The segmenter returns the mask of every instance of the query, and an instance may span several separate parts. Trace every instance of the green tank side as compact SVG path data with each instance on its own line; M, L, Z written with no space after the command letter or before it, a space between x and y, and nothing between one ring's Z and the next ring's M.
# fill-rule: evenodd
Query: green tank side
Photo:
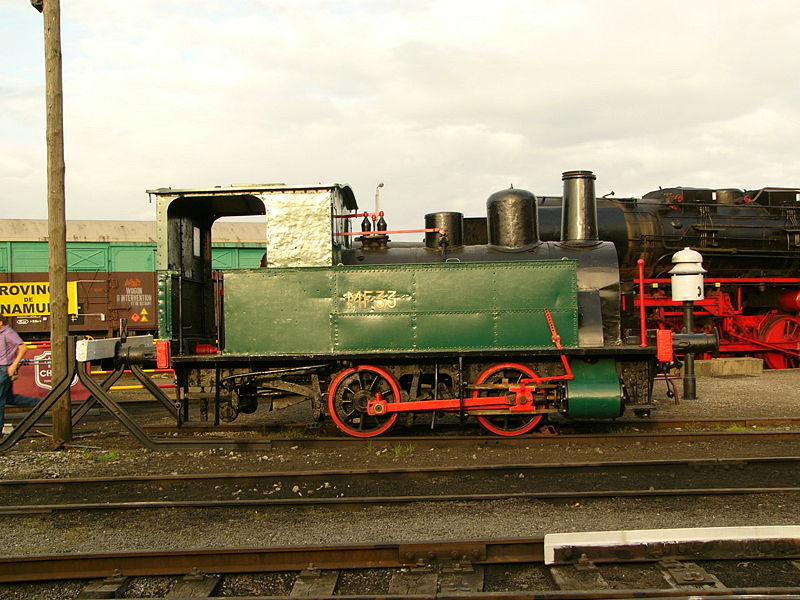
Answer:
M550 310L565 347L578 346L577 264L573 261L534 261L511 263L453 263L425 265L348 266L292 269L276 268L225 272L225 304L226 354L341 354L381 351L410 352L551 349L553 344L544 309Z

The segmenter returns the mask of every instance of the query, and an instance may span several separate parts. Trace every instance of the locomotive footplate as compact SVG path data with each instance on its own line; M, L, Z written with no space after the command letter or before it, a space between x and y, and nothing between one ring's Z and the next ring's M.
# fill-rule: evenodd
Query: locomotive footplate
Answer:
M311 361L333 363L344 361L351 361L355 363L375 361L375 353L365 353L349 352L332 355L310 354L240 354L226 352L211 354L176 354L171 357L173 366L189 368L193 367L212 368L216 366L227 367L246 366L263 363L271 364L282 363L290 364L305 363ZM422 351L406 352L402 351L381 353L382 360L420 360L440 358L445 355L449 358L471 358L477 356L488 359L495 357L500 359L513 357L522 358L553 357L553 349L526 348L522 350L511 349L494 351L484 350L477 351L461 350L446 353L440 352ZM572 357L597 358L606 357L638 359L649 359L656 355L656 347L628 343L617 346L597 347L567 347L564 351Z

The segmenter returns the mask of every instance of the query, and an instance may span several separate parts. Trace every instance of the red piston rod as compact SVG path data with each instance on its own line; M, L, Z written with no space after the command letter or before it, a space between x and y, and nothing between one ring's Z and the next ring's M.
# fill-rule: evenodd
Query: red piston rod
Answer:
M531 413L546 412L539 409L532 399L533 387L528 388L523 385L510 388L517 400L516 404L509 401L510 396L497 396L442 399L438 400L428 400L409 402L397 402L387 403L381 393L377 393L374 398L368 401L367 411L371 415L380 415L388 413L416 411L414 412L435 410L444 411L475 410L506 410L516 413ZM522 393L518 390L526 390Z
M494 410L533 414L552 411L544 410L535 404L533 395L539 384L554 381L565 381L574 379L574 374L566 356L562 352L560 356L565 370L565 374L556 376L525 378L518 383L509 387L510 395L445 399L387 403L380 392L367 402L367 413L371 415L417 411L429 411ZM564 350L549 308L544 310L556 349Z

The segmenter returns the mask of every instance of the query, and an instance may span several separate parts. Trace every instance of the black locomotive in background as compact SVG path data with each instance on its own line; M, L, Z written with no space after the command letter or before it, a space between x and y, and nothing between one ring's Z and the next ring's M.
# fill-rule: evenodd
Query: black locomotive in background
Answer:
M755 356L763 358L767 368L795 368L800 366L800 267L800 189L774 187L755 190L670 187L649 192L641 198L597 198L597 209L600 238L614 243L619 260L623 310L623 329L638 328L636 310L639 305L637 260L644 259L645 299L650 326L680 331L682 327L681 306L670 300L668 272L673 254L687 246L702 253L707 272L705 300L696 304L697 330L720 332L720 356ZM561 197L540 197L539 202L539 235L542 240L560 239ZM482 219L467 219L470 242L482 243L485 224Z

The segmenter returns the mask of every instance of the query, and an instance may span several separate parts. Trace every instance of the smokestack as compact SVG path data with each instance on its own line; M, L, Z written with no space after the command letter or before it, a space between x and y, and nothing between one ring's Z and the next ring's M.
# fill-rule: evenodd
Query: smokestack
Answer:
M561 242L570 245L579 246L596 244L599 240L595 188L594 183L596 176L590 171L576 170L562 173L563 187L562 217L561 226Z

